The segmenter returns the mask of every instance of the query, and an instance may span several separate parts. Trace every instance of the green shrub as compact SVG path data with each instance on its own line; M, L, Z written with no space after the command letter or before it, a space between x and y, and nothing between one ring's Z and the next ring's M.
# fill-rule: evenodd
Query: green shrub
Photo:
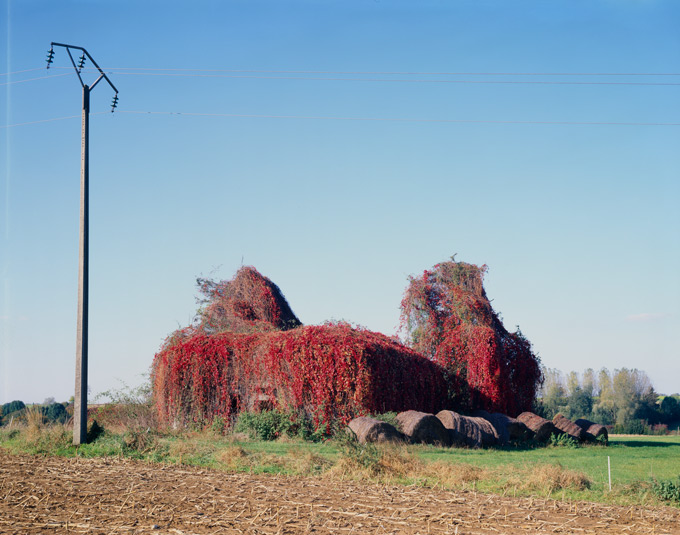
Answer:
M257 412L244 412L239 415L233 431L240 433L244 433L261 440L274 440L282 436L298 437L307 441L318 442L334 434L335 428L331 426L315 426L312 419L303 412L285 411L274 409Z
M581 445L574 439L568 435L564 433L559 434L554 434L550 436L550 446L554 447L577 448Z
M65 423L68 419L68 414L65 407L59 403L53 403L43 407L43 413L45 417L48 422L57 423Z
M614 434L649 435L653 434L650 426L646 424L646 420L637 419L633 420L630 420L623 423L618 423L613 426L611 433Z
M290 436L292 424L290 414L275 409L258 412L244 412L239 415L235 428L235 432L248 433L251 437L266 441L273 440L281 436L286 435Z
M664 480L658 481L654 480L652 483L652 489L655 495L661 499L668 501L680 503L680 476L674 480Z
M387 423L397 428L398 428L397 416L397 412L388 412L379 414L372 415L373 418Z
M228 421L221 416L216 416L213 420L210 427L212 432L217 435L224 435L228 427Z

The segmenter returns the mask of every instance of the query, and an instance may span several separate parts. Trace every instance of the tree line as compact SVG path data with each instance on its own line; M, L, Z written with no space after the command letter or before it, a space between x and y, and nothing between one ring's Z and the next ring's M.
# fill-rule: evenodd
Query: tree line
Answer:
M645 372L635 369L620 368L610 372L606 367L599 370L588 369L579 374L574 371L565 374L559 370L543 368L544 381L537 400L536 412L546 418L551 418L559 412L570 419L584 418L608 426L612 426L612 432L637 434L655 432L663 433L669 428L677 427L680 422L680 394L664 396L657 393Z

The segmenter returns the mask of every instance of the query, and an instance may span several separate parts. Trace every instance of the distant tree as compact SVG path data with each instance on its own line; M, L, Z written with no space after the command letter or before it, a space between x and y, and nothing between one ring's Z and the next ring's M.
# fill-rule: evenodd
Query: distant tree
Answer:
M48 397L43 401L43 405L47 406L52 404L55 403L55 398L53 397Z
M563 412L567 412L568 399L562 374L559 370L553 369L543 369L544 381L542 388L541 402L545 418L552 418L558 413Z
M680 403L675 397L671 396L665 396L661 402L660 407L660 412L664 423L669 423L674 422L680 419Z
M616 421L616 403L614 397L614 393L612 381L610 373L606 368L602 368L598 373L598 398L593 409L593 415L595 420L599 423L605 425L613 425Z
M659 396L652 386L649 386L640 397L635 411L634 418L646 420L650 424L656 424L662 422L662 415L658 401Z
M625 368L614 370L614 375L612 381L613 393L616 409L616 424L624 425L633 420L641 419L635 416L642 404L647 403L647 408L650 409L651 398L654 396L653 404L656 402L656 395L653 391L651 383L647 375L642 371L635 369L632 370ZM645 395L649 396L646 402L642 400Z
M572 371L567 374L566 383L566 387L567 393L570 397L577 389L580 389L580 383L578 375L576 371Z
M50 422L60 423L64 423L68 419L68 415L66 410L62 404L54 402L42 408L46 419Z
M577 419L579 418L592 419L593 402L593 398L591 394L579 386L578 385L570 395L568 401L569 410L568 413L568 417L572 419Z
M16 400L11 402L3 404L2 407L2 416L8 415L13 412L24 409L25 405L23 401Z
M597 379L594 370L591 368L589 368L584 371L583 375L582 384L582 390L588 394L592 398L596 395Z

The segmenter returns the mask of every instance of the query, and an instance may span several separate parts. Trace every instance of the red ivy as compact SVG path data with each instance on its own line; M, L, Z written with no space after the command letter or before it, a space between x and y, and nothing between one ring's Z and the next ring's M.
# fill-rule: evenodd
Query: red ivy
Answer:
M450 400L453 406L462 409L484 409L514 415L530 409L542 379L539 358L532 352L530 344L519 331L509 334L493 310L483 287L483 277L487 268L452 260L438 264L418 278L411 278L402 303L402 324L414 349L442 366L447 372Z
M318 428L335 421L346 423L355 416L371 413L412 409L435 413L446 406L447 387L442 370L439 366L396 341L378 333L353 328L346 324L327 325L303 327L289 331L251 334L222 333L213 335L202 333L191 334L162 349L154 358L153 373L155 401L160 419L170 424L184 425L190 422L205 423L217 416L229 417L243 410L257 410L262 404L276 408L302 410L312 417Z

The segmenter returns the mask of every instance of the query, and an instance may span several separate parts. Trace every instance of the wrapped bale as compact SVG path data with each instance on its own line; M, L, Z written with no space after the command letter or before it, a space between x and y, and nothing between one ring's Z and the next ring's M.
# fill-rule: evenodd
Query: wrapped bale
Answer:
M396 418L400 429L409 439L412 443L423 443L440 445L449 447L451 444L451 439L447 430L439 419L431 414L410 410L398 414Z
M448 430L453 444L475 448L487 446L492 446L498 444L498 437L492 424L484 418L464 416L452 411L444 410L439 412L436 416Z
M551 435L558 433L557 429L552 422L530 412L522 412L517 418L517 420L525 424L531 431L535 433L535 438L540 442L547 442Z
M596 441L602 437L605 443L608 443L608 432L605 426L595 423L585 419L577 419L574 424L578 425L584 432L584 436L585 440Z
M558 430L566 434L573 439L582 442L584 439L584 432L582 428L570 420L565 417L561 414L557 414L553 419L553 423Z
M404 435L393 426L388 423L369 417L357 417L350 421L348 425L349 429L354 433L361 444L370 443L399 442L404 441Z

